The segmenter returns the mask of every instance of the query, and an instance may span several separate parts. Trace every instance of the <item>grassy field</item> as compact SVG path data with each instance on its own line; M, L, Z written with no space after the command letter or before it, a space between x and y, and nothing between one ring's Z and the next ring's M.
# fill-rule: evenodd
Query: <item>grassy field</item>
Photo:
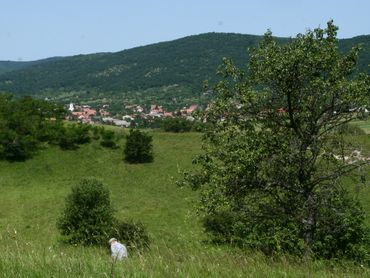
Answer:
M155 163L139 165L129 165L122 162L122 149L112 150L103 148L95 142L74 151L62 151L57 148L44 149L30 161L10 163L0 161L0 277L363 277L370 276L370 269L348 263L338 263L323 261L307 262L285 257L269 258L257 253L208 244L202 230L200 222L192 208L197 199L196 193L187 188L178 188L174 181L179 178L179 170L190 167L192 157L200 151L200 134L193 133L179 134L153 132ZM110 189L112 202L118 218L124 220L130 219L139 220L145 224L152 239L151 250L141 253L133 253L128 260L111 265L108 249L65 245L61 242L55 223L63 208L65 196L70 192L70 187L86 176L99 179ZM357 138L368 152L370 149L370 135ZM361 194L364 203L368 203L368 189L361 189L365 194Z
M353 124L361 128L368 134L370 134L370 118L369 120L363 121L357 121L353 122Z

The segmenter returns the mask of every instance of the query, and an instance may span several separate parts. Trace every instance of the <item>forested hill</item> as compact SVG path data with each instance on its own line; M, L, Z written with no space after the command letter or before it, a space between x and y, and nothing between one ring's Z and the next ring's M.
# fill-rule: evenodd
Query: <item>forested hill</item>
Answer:
M248 59L247 48L257 46L261 36L226 33L207 33L183 38L172 41L159 43L130 49L114 53L101 53L86 55L80 55L62 58L54 59L40 63L37 61L24 65L20 69L9 63L10 71L0 74L0 91L12 92L21 95L56 94L71 91L115 92L138 91L152 88L177 84L195 91L199 91L204 79L214 80L216 71L223 57L231 57L239 66L246 66ZM361 69L370 72L367 66L370 62L370 35L340 40L340 49L347 50L355 43L362 43L364 49L361 54L359 65ZM277 38L281 42L287 41L287 38ZM0 68L5 65L0 62Z
M0 61L0 75L5 73L8 72L26 68L37 64L41 64L47 62L54 61L60 59L62 59L62 57L54 57L50 58L33 61L29 61L27 62L21 61Z

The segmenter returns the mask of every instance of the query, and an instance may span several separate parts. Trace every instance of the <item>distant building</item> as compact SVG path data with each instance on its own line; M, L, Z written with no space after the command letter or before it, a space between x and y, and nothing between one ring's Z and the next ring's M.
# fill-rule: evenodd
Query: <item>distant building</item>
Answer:
M151 105L150 111L149 115L153 117L161 117L163 116L165 111L164 110L162 106L155 105Z
M114 119L113 123L117 126L124 127L130 127L131 123L124 120L122 120Z
M70 102L68 110L71 112L73 112L75 110L74 105L75 104L71 103Z
M123 120L116 119L111 117L104 117L103 119L102 117L102 122L106 123L111 124L122 127L130 127L131 123L127 121Z
M101 109L100 108L99 113L101 117L106 117L110 115L111 114L107 111L103 109Z
M197 109L198 109L198 105L194 104L192 105L188 108L184 107L181 111L181 114L185 116L190 115L188 116L192 115L193 112Z
M134 121L134 118L132 116L128 115L124 115L122 118L123 120L128 121Z
M71 112L71 118L74 119L78 120L84 123L93 123L92 118L92 117L96 115L96 111L95 109L91 109L90 106L84 106L81 108L81 111L74 111L77 106L75 108L71 102L69 109ZM73 111L70 110L72 107L73 109Z

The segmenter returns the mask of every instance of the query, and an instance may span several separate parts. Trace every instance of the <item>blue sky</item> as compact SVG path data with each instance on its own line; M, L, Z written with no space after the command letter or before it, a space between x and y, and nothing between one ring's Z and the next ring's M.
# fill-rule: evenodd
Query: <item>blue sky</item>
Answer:
M305 32L308 28L324 27L326 23L331 17L340 29L338 35L341 39L370 33L370 0L257 0L253 1L245 0L151 0L0 0L0 60L26 61L55 56L63 56L101 52L112 52L157 42L171 40L190 35L208 32L229 32L262 35L269 27L274 35L291 37L299 33Z

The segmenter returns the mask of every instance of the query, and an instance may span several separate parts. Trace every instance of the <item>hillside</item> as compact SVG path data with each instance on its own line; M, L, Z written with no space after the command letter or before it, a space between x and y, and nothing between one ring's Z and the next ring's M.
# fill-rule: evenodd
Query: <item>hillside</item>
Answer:
M12 61L0 61L0 75L4 73L12 71L21 69L28 66L29 65L33 62L24 62L18 61L20 62Z
M199 218L193 208L198 193L186 188L176 187L175 180L179 178L179 171L191 166L192 157L200 151L200 134L192 133L178 134L158 132L152 132L154 139L154 163L131 166L122 162L122 148L115 150L103 148L96 142L86 145L75 151L62 151L55 147L42 150L32 159L25 162L0 162L0 247L2 251L0 255L0 277L307 277L369 277L370 271L368 267L355 266L347 263L298 261L285 257L265 257L261 253L210 244L203 234ZM55 223L63 208L65 198L73 187L81 178L93 177L103 182L110 189L112 202L118 218L122 220L132 219L139 220L145 224L152 239L151 249L140 254L131 252L128 260L112 269L108 250L101 248L70 246L61 243ZM362 188L358 194L366 206L366 210L370 211L367 188ZM358 138L365 150L370 151L369 135ZM123 129L115 129L121 133ZM125 143L121 139L120 146ZM118 276L113 276L112 271Z
M203 80L207 78L212 78L223 56L231 57L235 60L245 62L247 58L247 47L257 46L260 36L209 33L180 39L168 42L164 42L122 51L115 53L102 53L87 55L80 55L69 57L56 61L36 65L23 69L7 73L0 76L0 90L10 91L20 94L35 94L48 89L62 91L77 90L117 91L140 90L174 84L185 85L199 89Z
M60 59L62 59L62 57L54 57L50 58L33 61L29 61L25 62L21 61L0 61L0 75L5 73L22 69L25 69L31 66L35 65L49 62L54 61Z
M9 71L0 75L0 91L6 91L21 95L33 95L43 97L51 97L61 100L69 101L75 98L90 100L94 100L105 97L112 98L119 96L119 100L130 98L134 98L134 102L154 95L161 104L170 102L177 98L174 102L178 102L182 105L193 101L202 102L200 94L203 80L207 79L212 83L215 79L215 74L223 57L230 57L240 66L246 66L248 59L248 48L257 46L262 36L247 35L228 33L207 33L130 49L114 53L101 53L86 55L80 55L50 60L50 61L22 63L8 62L8 66L0 61L0 66ZM347 52L353 44L363 44L363 50L360 56L359 68L370 72L370 68L366 66L370 63L370 35L340 40L340 49ZM277 38L281 42L286 42L288 38ZM152 99L144 100L149 103Z

